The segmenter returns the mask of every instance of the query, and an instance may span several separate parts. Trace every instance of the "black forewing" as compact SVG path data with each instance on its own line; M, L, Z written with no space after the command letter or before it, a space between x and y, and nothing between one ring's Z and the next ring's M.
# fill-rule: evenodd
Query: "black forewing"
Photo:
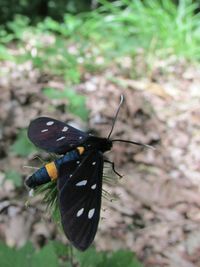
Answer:
M63 154L71 150L75 147L85 142L89 135L67 124L57 120L51 118L45 117L39 117L31 122L28 128L28 137L36 146L49 152L53 152L59 154Z
M69 179L65 179L70 171L67 165L61 167L58 181L59 199L59 204L61 215L61 219L64 231L67 237L75 247L81 250L84 250L88 248L94 239L97 229L100 216L101 202L102 183L103 167L103 157L101 152L96 151L92 151L81 160L80 164Z

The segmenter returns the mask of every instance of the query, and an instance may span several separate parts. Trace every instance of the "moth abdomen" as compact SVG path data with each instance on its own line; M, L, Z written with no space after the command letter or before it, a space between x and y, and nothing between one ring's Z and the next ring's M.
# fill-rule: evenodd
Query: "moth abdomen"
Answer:
M28 187L32 188L36 188L35 187L46 183L51 181L55 181L58 179L59 175L59 170L61 166L67 162L68 162L80 159L80 154L83 153L84 149L80 147L79 149L71 151L67 153L63 156L57 159L56 160L46 164L46 165L42 167L38 170L31 176L26 179L25 183Z
M25 184L30 188L34 188L38 186L46 183L51 181L51 179L49 175L45 166L43 167L38 170L31 176L30 176L26 179Z

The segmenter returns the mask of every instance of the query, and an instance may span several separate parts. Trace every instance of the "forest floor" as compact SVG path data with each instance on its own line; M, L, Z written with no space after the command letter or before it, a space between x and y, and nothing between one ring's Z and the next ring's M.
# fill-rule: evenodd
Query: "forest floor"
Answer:
M98 136L106 137L111 127L113 117L119 104L120 94L124 95L125 100L120 112L114 131L113 136L153 145L156 149L148 149L116 142L111 152L106 154L109 159L114 161L118 172L124 175L121 180L114 176L112 185L105 184L104 188L109 194L103 199L102 212L102 218L95 241L95 246L101 250L113 250L121 248L128 248L135 252L139 259L148 267L193 267L200 266L200 233L199 229L200 217L200 154L199 150L200 140L200 110L199 106L200 94L200 67L193 65L189 65L185 62L176 63L172 58L163 62L157 62L148 77L135 80L128 78L115 67L95 75L85 74L81 84L76 87L77 92L83 94L87 97L87 106L90 112L88 125L71 114L63 112L63 107L68 99L49 99L42 93L43 87L53 87L62 91L64 87L64 82L56 77L42 73L32 68L30 61L20 65L8 62L0 63L0 68L7 74L0 79L1 94L0 101L0 119L1 123L0 142L0 181L4 180L6 171L14 170L23 175L23 179L32 173L31 169L23 167L40 164L33 159L38 152L33 153L26 157L21 157L10 152L10 148L15 140L20 129L27 128L31 120L40 115L47 115L63 121L70 121L83 129L93 130ZM30 240L39 246L52 239L66 240L45 211L45 207L38 196L30 199L28 208L25 204L28 199L28 193L25 187L21 186L16 188L10 180L5 180L0 189L0 236L7 244L19 246ZM49 155L39 152L40 157L47 159ZM109 170L109 175L113 175Z

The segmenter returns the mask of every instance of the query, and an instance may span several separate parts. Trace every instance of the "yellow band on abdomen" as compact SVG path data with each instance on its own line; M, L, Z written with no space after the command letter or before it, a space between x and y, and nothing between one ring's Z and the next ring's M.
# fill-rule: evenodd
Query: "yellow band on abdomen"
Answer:
M58 177L58 173L57 168L54 162L51 162L45 165L45 167L46 169L48 174L52 181L56 180Z
M80 155L84 153L85 150L84 147L77 147L77 149Z

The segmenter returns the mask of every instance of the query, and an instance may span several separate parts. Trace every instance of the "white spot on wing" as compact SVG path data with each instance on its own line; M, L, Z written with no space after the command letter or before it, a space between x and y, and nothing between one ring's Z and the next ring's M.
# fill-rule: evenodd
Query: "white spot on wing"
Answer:
M50 126L54 124L54 121L49 121L45 124L48 126Z
M79 162L81 161L76 161L77 164L81 163Z
M79 135L79 139L82 139L84 137L80 136Z
M84 210L84 208L82 208L77 212L76 216L79 217L83 214Z
M69 128L66 126L62 129L62 132L66 132Z
M72 177L72 174L70 174L69 177Z
M90 220L93 216L95 211L94 207L93 209L90 209L88 213L88 217Z
M96 164L95 160L93 163L92 161L92 165L95 165Z
M58 141L62 140L66 138L67 137L63 136L55 140Z
M47 132L48 130L49 129L45 129L41 130L41 132Z
M94 189L92 190L96 189L96 184L95 184L91 186L91 189Z
M87 180L83 180L77 183L76 182L76 186L85 186L87 184Z

